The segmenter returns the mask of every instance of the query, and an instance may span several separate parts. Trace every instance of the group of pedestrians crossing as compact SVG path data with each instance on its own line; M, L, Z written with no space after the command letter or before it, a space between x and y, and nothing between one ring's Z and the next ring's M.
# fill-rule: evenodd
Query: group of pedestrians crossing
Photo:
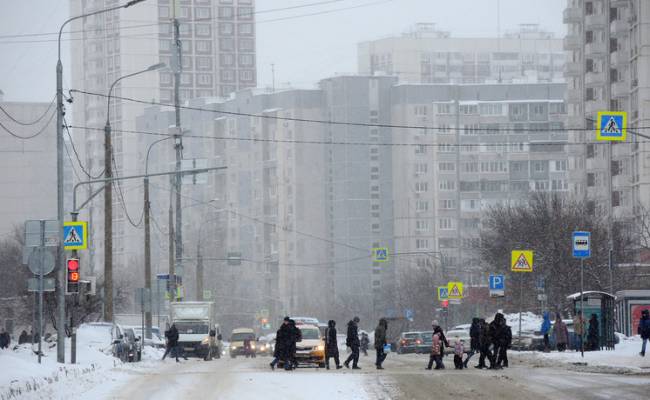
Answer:
M279 363L286 370L294 370L297 366L296 351L297 347L296 344L302 340L302 334L300 330L296 325L295 321L287 317L285 317L281 326L276 335L276 342L274 352L274 358L270 364L271 368L274 369Z

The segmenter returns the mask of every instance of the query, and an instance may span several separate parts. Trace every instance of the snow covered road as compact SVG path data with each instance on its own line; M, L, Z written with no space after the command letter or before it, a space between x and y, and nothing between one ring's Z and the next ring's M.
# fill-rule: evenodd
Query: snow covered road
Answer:
M554 367L538 368L512 357L512 367L503 371L465 370L424 371L426 357L413 355L399 356L391 354L385 364L386 370L380 371L371 368L371 357L362 357L363 371L302 369L293 372L271 371L268 367L269 358L245 359L224 359L207 362L192 359L178 364L172 361L161 362L152 368L125 371L96 387L79 394L80 399L118 399L122 400L153 399L247 400L251 399L278 400L310 399L317 400L432 399L481 399L525 400L602 399L633 400L646 398L650 375L596 374L570 371Z

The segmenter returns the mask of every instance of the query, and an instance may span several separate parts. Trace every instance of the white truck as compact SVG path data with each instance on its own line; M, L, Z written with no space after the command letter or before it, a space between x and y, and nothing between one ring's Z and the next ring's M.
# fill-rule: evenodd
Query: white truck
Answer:
M193 355L203 358L207 358L210 354L210 340L209 333L213 328L218 336L218 325L215 324L214 317L213 302L175 302L170 305L170 315L171 323L175 325L179 335L178 345L186 355Z

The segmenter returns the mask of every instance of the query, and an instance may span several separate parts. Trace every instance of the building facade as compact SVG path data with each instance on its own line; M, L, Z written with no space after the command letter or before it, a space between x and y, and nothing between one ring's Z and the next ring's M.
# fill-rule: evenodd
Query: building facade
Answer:
M564 55L562 48L562 39L554 37L551 33L543 31L536 25L521 25L518 31L505 34L501 37L491 38L478 37L470 38L452 37L449 32L436 30L434 24L417 24L411 31L398 36L363 42L358 45L358 73L363 74L385 74L397 76L402 83L458 83L521 82L554 82L563 80Z
M566 116L564 98L565 84L534 84L464 85L397 85L392 90L392 124L407 127L393 130L393 139L407 145L393 146L393 186L395 249L400 253L414 255L410 263L401 263L400 268L408 268L414 264L420 267L435 266L437 276L441 283L457 279L470 285L484 284L485 280L479 254L482 213L497 204L512 204L525 199L533 191L567 192L567 134L565 130Z
M87 169L95 176L102 173L104 162L104 141L102 128L106 120L108 88L119 78L161 62L165 63L168 68L128 78L116 85L110 105L110 118L113 132L112 136L114 176L134 175L144 172L142 143L147 142L129 131L134 131L136 117L144 112L146 104L122 99L127 98L173 104L173 69L180 64L181 68L179 96L181 103L195 97L228 96L231 92L256 85L254 0L157 0L143 3L127 8L78 20L71 24L72 76L69 80L71 87L91 94L74 93L73 125L80 127L72 130ZM113 186L113 243L114 261L118 270L129 264L142 263L140 242L142 223L142 183L122 182ZM92 220L91 235L93 242L91 270L103 263L103 201L100 195L89 206L82 218ZM117 0L70 0L71 15L78 15L118 5ZM177 16L182 55L179 63L172 55L175 49L172 19ZM181 126L190 122L182 117Z

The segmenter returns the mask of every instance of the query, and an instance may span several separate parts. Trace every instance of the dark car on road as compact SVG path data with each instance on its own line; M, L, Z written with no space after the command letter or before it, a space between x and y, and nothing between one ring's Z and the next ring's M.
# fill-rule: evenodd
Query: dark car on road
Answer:
M397 342L397 353L399 354L414 353L418 352L418 348L422 345L423 341L420 332L403 332Z

